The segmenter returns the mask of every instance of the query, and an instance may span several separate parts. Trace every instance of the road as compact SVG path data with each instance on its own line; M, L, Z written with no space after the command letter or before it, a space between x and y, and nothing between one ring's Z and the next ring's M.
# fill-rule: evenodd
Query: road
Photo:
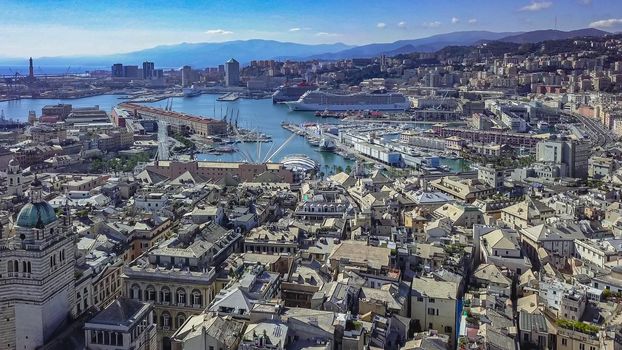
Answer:
M573 113L564 113L565 115L573 117L583 124L590 138L595 146L604 147L616 143L617 137L598 120L593 118L586 117L579 114Z

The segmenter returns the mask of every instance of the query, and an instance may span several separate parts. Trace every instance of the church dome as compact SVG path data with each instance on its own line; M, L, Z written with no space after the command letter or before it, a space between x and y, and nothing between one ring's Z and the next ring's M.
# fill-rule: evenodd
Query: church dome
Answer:
M22 208L17 217L17 226L25 228L41 228L46 225L55 221L57 217L55 212L51 205L45 202L38 202L36 203L28 203Z

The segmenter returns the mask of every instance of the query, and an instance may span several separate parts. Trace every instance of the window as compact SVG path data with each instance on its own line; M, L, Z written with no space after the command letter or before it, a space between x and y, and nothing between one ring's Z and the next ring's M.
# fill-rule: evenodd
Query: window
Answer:
M155 301L156 299L156 292L154 287L152 286L148 286L145 291L145 300L148 301Z
M562 338L561 341L561 342L563 346L567 346L567 340L566 338Z
M180 328L182 326L186 319L185 315L182 313L181 313L177 315L177 321L176 328Z
M161 302L164 303L170 303L171 301L171 293L168 287L163 287L161 291Z
M427 314L430 315L435 315L436 313L434 308L428 308L427 310Z
M445 326L445 333L451 333L452 331L452 327L448 326Z
M182 289L181 288L177 290L177 303L180 304L186 304L186 292Z
M419 302L423 302L423 297L418 297L417 300Z
M192 293L192 304L197 306L201 306L202 304L202 296L200 291L196 290L195 289Z
M429 298L429 303L435 303L435 299L433 298Z
M170 315L168 312L164 312L161 317L161 323L162 327L166 329L170 327Z
M579 345L579 349L581 350L585 350L585 344L581 343Z

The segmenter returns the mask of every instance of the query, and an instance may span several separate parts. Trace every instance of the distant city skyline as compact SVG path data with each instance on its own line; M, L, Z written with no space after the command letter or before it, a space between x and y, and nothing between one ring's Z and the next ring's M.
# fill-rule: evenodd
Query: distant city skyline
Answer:
M114 0L84 4L72 1L16 1L0 0L0 6L3 10L3 20L0 26L0 57L26 57L88 55L101 55L135 51L160 45L254 39L266 39L311 44L342 42L353 45L419 38L442 33L473 30L485 30L499 32L547 29L572 30L590 27L615 32L622 31L622 2L618 0L556 0L546 1L502 0L465 1L414 0L380 1L349 0L337 1L319 0L311 2L283 1L248 2L242 1L178 1L172 7L169 2L157 0L146 3L132 3Z

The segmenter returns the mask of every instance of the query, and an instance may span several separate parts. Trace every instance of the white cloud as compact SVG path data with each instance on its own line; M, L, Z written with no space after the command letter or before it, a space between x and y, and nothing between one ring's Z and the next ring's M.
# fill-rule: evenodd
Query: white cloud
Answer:
M220 29L209 29L211 30L207 30L205 33L209 35L230 35L234 33L231 31Z
M290 32L307 31L312 29L309 27L293 27L295 28L290 28L289 31Z
M460 19L456 17L452 17L451 22L452 24L456 24L460 22Z
M376 25L376 27L380 29L384 29L386 27L386 23L382 22L378 22Z
M407 22L403 21L399 21L401 22L398 22L397 26L400 28L405 29L407 26Z
M608 19L600 20L593 22L589 24L589 27L596 28L608 28L616 26L622 26L622 18L614 19L613 17L612 19Z
M469 25L470 24L474 24L478 22L479 21L475 18L472 18L468 20Z
M431 28L436 28L440 26L441 24L441 22L439 21L434 21L430 22L424 22L423 25L424 27Z
M554 4L550 1L534 1L534 2L521 8L520 11L532 11L530 12L539 11L550 7Z
M337 33L323 32L317 32L315 35L317 36L330 37L340 36L341 35Z

